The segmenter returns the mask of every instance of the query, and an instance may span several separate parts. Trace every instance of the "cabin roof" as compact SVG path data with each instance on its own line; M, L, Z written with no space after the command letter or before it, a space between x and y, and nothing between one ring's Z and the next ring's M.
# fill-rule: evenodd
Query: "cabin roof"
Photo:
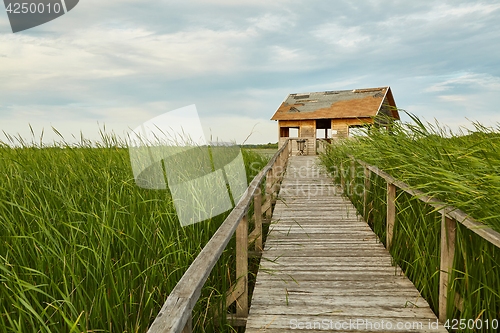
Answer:
M390 110L392 117L399 120L399 116L397 109L390 87L381 87L377 88L372 88L347 90L289 94L270 120L296 120L319 119L365 118L374 117L380 112L385 101L390 106Z

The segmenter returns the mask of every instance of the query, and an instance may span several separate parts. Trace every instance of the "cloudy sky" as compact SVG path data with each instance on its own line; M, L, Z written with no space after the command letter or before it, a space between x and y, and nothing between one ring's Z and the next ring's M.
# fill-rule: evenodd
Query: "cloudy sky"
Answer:
M276 124L269 119L288 93L391 86L398 106L429 121L437 120L455 129L476 120L493 127L500 121L500 5L497 1L434 1L360 0L356 1L240 0L153 1L135 0L82 0L72 11L56 20L32 29L13 34L4 8L0 8L0 130L30 139L30 123L37 137L44 128L46 140L51 140L52 125L68 140L82 132L87 137L95 139L100 127L121 135L145 121L169 111L195 103L205 130L213 135L241 143L251 132L250 143L277 142Z

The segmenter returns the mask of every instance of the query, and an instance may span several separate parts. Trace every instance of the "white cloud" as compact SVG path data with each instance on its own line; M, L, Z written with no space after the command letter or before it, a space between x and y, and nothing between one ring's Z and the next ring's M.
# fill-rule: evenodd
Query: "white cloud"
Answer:
M439 95L438 98L446 102L462 103L467 101L468 99L468 97L461 95Z
M474 3L463 4L458 6L454 4L441 4L437 5L424 15L420 14L408 16L411 18L415 18L422 19L430 21L435 21L445 19L449 19L464 18L465 16L478 15L482 16L489 15L500 9L500 4L492 4L478 3L474 2Z
M158 35L143 28L115 29L107 29L97 26L54 39L26 36L20 35L17 39L7 35L0 35L0 45L4 45L1 53L5 55L0 66L0 74L4 77L18 77L23 79L9 81L8 87L18 89L29 86L39 86L45 79L54 78L75 80L79 78L96 79L150 73L163 73L173 79L187 77L197 74L212 72L220 73L233 71L243 66L241 62L243 53L241 43L252 37L253 31L214 31L209 29L177 32L169 34Z
M489 74L471 73L459 73L452 76L432 85L424 91L429 92L439 92L452 90L458 86L464 86L468 88L472 88L485 90L490 91L500 91L500 77L495 77Z
M348 27L339 25L335 23L328 23L320 26L315 30L312 33L318 40L339 46L341 48L349 50L355 49L360 46L365 46L371 39L369 35L365 34L359 26L354 26Z
M288 0L275 0L271 2L267 0L240 0L236 1L232 0L197 0L193 2L196 2L206 4L210 4L227 6L236 7L250 6L255 7L265 7L269 8L271 6L277 6L275 7L281 6L286 3L292 1Z
M273 60L271 62L282 65L280 67L286 64L293 66L299 65L301 62L304 67L307 63L304 58L301 54L301 50L296 48L295 49L277 45L275 46L271 46L270 49L271 56Z
M258 17L249 18L248 21L255 27L262 30L267 31L278 31L292 27L295 25L295 19L293 15L284 16L280 16L268 13L265 14Z

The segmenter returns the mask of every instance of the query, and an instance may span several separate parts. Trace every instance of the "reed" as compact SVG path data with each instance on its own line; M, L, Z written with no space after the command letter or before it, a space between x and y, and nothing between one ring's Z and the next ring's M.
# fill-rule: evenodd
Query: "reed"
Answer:
M183 228L179 224L170 194L166 191L142 189L135 184L126 145L116 136L104 134L100 143L84 140L78 145L70 145L60 142L49 147L30 143L19 138L8 136L9 143L0 142L0 332L145 332L175 285L189 265L224 220L226 214ZM193 321L196 330L202 332L225 331L232 330L223 317L214 318L215 309L224 299L223 293L229 285L234 264L234 243L228 247L210 276L195 310ZM243 153L249 180L267 163L267 159L245 149Z

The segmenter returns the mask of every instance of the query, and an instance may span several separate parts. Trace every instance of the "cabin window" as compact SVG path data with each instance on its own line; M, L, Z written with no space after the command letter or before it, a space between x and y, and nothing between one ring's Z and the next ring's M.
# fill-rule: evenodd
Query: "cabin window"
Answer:
M299 128L297 127L280 127L280 138L285 138L292 137L292 138L300 136L299 135Z

